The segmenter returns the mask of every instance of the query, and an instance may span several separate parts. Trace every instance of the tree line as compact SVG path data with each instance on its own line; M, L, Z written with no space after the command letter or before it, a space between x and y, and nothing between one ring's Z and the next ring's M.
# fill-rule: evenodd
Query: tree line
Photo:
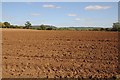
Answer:
M119 31L120 32L120 23L119 22L113 23L113 25L112 28L87 28L86 26L85 28L83 27L83 28L80 27L61 27L61 28L57 28L58 27L52 26L52 25L43 25L43 24L39 26L32 26L31 22L28 21L24 24L24 26L19 26L19 25L11 25L9 22L4 22L2 23L2 22L0 22L0 28L20 28L20 29L37 29L37 30L87 30L87 31ZM83 29L84 28L84 29Z

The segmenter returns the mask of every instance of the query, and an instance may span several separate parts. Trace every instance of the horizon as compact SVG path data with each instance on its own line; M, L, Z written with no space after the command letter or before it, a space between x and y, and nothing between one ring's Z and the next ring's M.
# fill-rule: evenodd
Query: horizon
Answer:
M44 24L51 25L59 27L65 26L66 27L73 27L77 26L82 27L84 26L89 27L101 27L105 28L108 27L112 27L113 23L117 22L118 20L118 2L71 2L35 2L2 2L2 22L9 22L14 25L19 25L23 26L24 25L26 21L30 21L32 24L33 25L37 25Z
M31 27L38 27L42 25L55 26L53 27L62 28L68 28L66 27L71 28L112 28L112 26L110 27L97 26L58 26L46 24L37 24L39 25L33 24L35 25L31 25ZM26 26L24 25L18 25L12 24L10 25L17 26ZM3 21L2 23L4 23ZM8 23L9 23L9 22L8 21Z

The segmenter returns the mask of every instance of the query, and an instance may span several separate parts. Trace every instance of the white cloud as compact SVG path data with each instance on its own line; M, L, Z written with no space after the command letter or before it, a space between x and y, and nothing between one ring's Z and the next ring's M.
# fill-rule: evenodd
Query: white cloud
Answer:
M11 20L16 18L14 16L6 15L2 15L2 19L5 20Z
M68 16L78 16L75 14L68 14Z
M62 8L59 6L48 4L46 4L41 7L48 8Z
M26 4L31 5L33 3L31 2L26 2Z
M111 8L111 6L107 6L95 5L94 6L90 5L90 6L85 7L85 10L102 10L105 9L103 10Z
M48 8L55 8L55 5L43 5L43 7Z
M40 16L40 14L38 13L33 13L30 15L35 16Z
M56 8L62 8L58 6L57 6Z
M79 18L75 18L76 21L79 21L81 19Z

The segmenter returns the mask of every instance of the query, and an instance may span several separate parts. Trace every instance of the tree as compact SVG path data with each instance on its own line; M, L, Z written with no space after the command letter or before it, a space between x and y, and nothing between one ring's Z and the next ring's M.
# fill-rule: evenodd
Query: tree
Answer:
M105 28L105 31L111 31L111 28Z
M100 31L100 29L98 28L94 28L91 30L96 31Z
M40 29L42 30L46 30L46 26L44 25L40 25Z
M53 28L51 27L49 27L45 30L53 30Z
M113 23L113 26L112 31L120 31L120 22L115 22L117 23Z
M105 29L104 28L100 28L100 31L104 31Z
M0 28L4 28L5 27L4 23L0 22Z
M11 23L7 22L2 23L4 24L5 28L10 28L10 24Z
M25 24L25 28L28 29L31 27L31 24L28 20Z

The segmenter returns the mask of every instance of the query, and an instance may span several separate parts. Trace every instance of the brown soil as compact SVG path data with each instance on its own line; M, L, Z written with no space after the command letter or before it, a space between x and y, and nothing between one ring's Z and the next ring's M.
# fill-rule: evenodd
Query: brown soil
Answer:
M29 30L7 29L3 29L2 34L3 36L2 41L3 39L2 47L3 45L2 52L3 54L2 59L3 63L2 67L3 71L2 76L3 74L3 78L42 78L46 77L50 78L61 77L63 78L66 77L70 78L75 77L73 78L81 77L86 78L90 77L95 78L93 77L102 78L109 78L118 74L117 72L118 70L118 33L116 32L109 32L89 31L49 31Z

